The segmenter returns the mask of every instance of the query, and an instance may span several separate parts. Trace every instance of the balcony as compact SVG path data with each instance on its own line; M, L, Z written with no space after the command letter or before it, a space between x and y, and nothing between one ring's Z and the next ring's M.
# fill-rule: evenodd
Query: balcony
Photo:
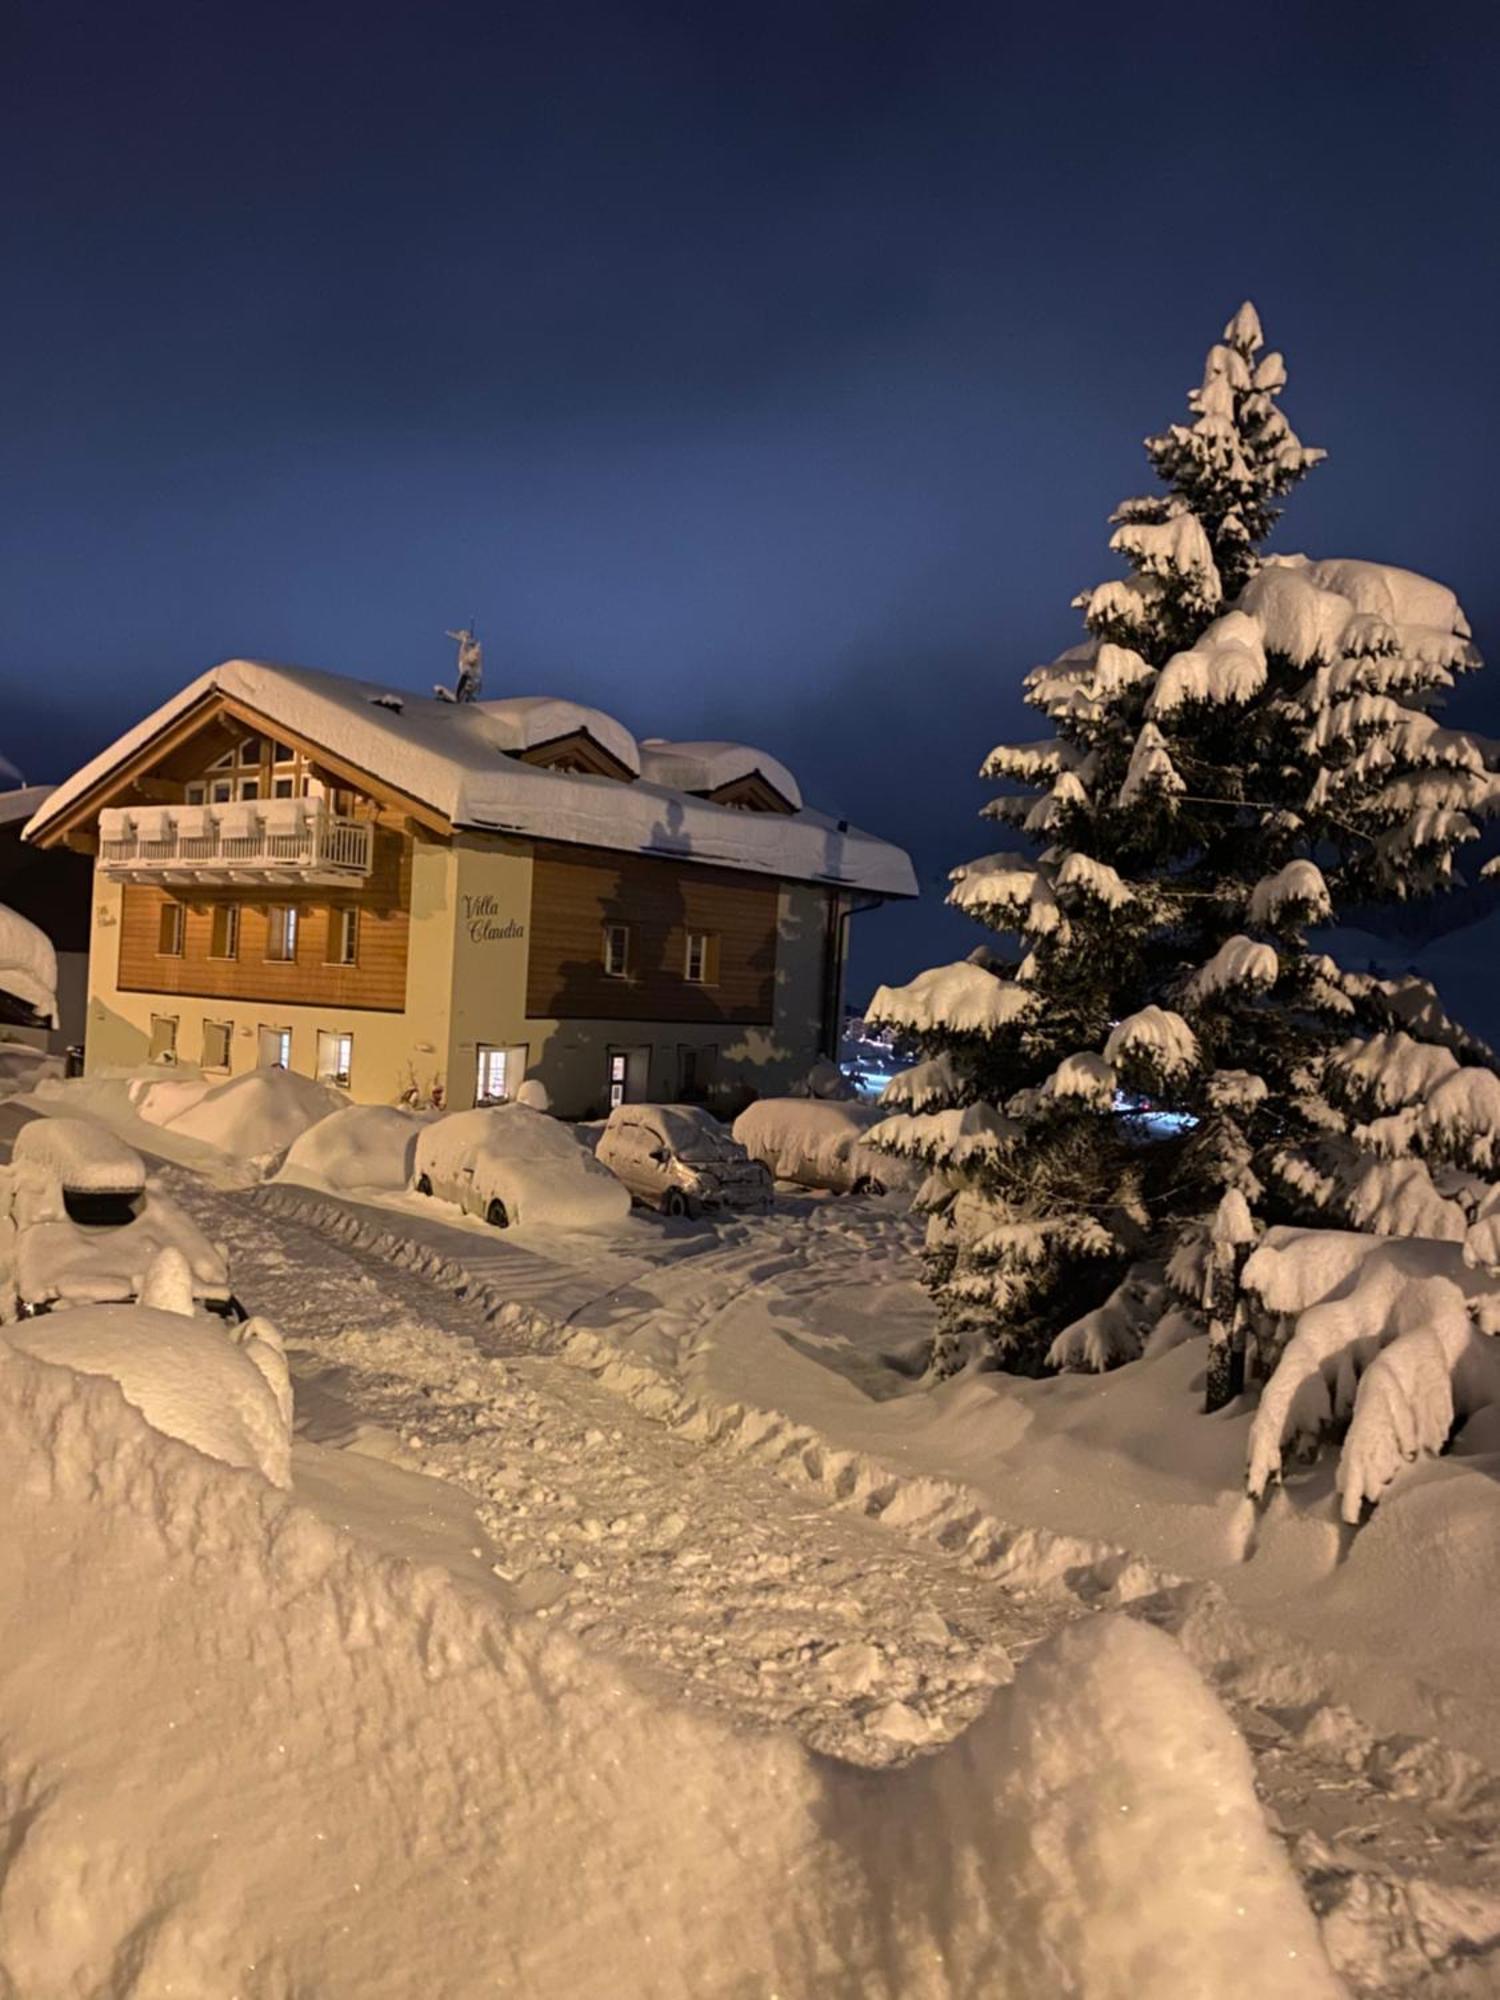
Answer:
M316 799L276 799L251 802L185 806L145 806L101 812L98 867L112 878L164 884L276 885L348 884L363 881L371 871L373 829L369 822L334 816Z

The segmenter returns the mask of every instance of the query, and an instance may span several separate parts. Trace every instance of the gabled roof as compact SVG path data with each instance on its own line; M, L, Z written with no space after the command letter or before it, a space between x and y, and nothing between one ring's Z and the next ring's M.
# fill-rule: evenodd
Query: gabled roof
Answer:
M28 840L56 838L69 815L97 791L103 804L109 780L190 712L229 702L265 723L307 741L370 779L374 788L417 803L449 826L674 858L899 897L917 894L911 862L901 848L807 809L790 814L742 812L644 778L635 783L553 770L524 762L502 738L523 739L536 728L553 728L560 710L608 723L595 712L562 702L547 714L536 697L517 702L456 704L326 672L236 659L209 669L57 788L25 828Z

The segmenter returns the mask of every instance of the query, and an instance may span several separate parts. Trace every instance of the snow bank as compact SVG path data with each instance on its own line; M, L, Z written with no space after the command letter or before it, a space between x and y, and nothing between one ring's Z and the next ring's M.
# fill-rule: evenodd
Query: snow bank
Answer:
M235 1329L222 1322L144 1306L81 1306L18 1322L4 1331L11 1345L45 1361L85 1375L109 1377L152 1428L228 1466L257 1471L274 1486L289 1488L292 1399L280 1338L265 1320L252 1320Z
M544 2000L714 2000L752 1992L869 2000L1064 1993L1100 2000L1215 2000L1234 1991L1328 2000L1337 1994L1310 1915L1261 1819L1244 1744L1170 1639L1107 1616L1078 1625L1032 1657L982 1722L948 1751L878 1779L664 1701L446 1573L377 1556L270 1490L155 1437L111 1389L0 1351L0 1475L12 1497L0 1610L28 1639L0 1656L0 1712L8 1787L21 1802L5 1852L0 1977L15 1992L213 1993L258 1990L460 2000L484 1987Z
M0 992L6 993L54 1028L58 1025L56 953L51 941L38 927L8 908L0 906Z
M402 1190L411 1185L416 1140L424 1122L406 1112L385 1106L349 1106L315 1122L292 1142L277 1177L309 1182L335 1190Z
M163 1121L172 1132L198 1140L245 1160L263 1160L283 1152L316 1122L347 1106L347 1098L335 1088L280 1068L259 1068L208 1089L197 1101Z

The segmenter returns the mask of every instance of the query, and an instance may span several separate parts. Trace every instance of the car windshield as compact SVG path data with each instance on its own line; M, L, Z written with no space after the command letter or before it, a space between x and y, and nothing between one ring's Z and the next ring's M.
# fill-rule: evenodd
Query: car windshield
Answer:
M690 1106L668 1106L658 1110L652 1122L661 1139L678 1159L693 1162L721 1161L736 1158L737 1149L724 1128L707 1113Z

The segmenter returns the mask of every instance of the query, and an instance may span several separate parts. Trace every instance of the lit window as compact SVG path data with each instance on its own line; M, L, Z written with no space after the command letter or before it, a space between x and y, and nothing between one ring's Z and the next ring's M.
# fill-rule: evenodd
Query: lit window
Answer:
M218 904L213 907L211 924L210 957L217 959L235 959L238 955L240 913L238 904Z
M230 1053L232 1026L228 1023L205 1021L203 1027L202 1065L203 1069L226 1070L230 1067Z
M612 1110L626 1101L627 1076L627 1057L623 1054L612 1054L609 1058L609 1106Z
M509 1050L482 1044L477 1049L476 1106L505 1102L509 1094L507 1087Z
M185 913L183 904L170 900L162 905L159 917L158 955L177 957L183 955L184 943Z
M152 1061L174 1061L176 1054L178 1022L177 1017L165 1017L153 1014L151 1018L149 1055Z
M319 1030L317 1044L317 1074L319 1080L345 1087L349 1087L352 1061L352 1035L348 1033Z
M262 1025L259 1031L259 1062L261 1067L274 1067L286 1070L291 1068L291 1053L292 1031L288 1028L269 1027Z
M706 933L688 933L686 937L684 976L689 983L711 983L713 978L713 939Z
M294 906L278 906L271 909L269 913L267 952L268 959L281 962L295 962L297 945L298 913Z
M353 965L357 962L358 942L358 909L353 907L335 907L329 911L328 964Z
M623 978L628 975L630 932L629 927L622 924L612 924L604 928L604 970L607 976Z

